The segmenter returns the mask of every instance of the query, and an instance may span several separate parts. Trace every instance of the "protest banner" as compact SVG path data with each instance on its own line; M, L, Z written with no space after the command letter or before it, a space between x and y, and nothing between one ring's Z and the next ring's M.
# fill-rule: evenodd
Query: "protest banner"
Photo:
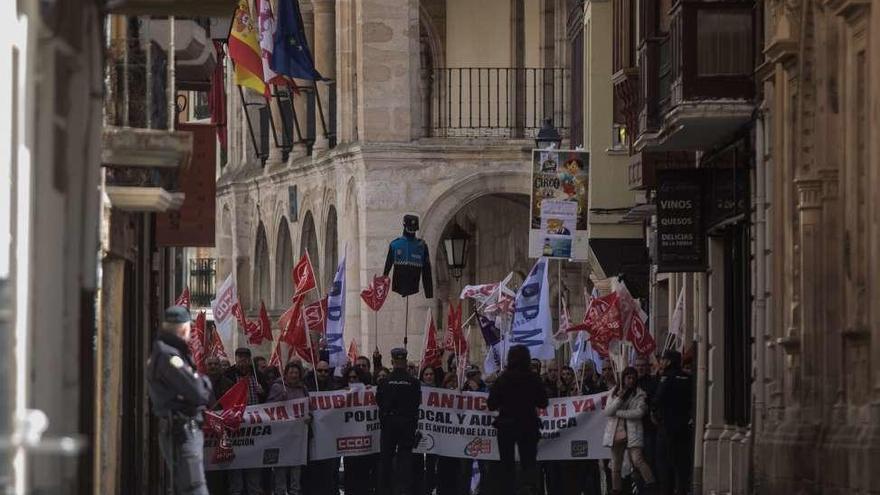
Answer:
M355 456L379 453L380 427L375 396L376 389L361 386L346 390L310 393L309 397L312 415L312 435L310 451L310 458L314 460L337 458L341 456Z
M485 460L498 460L497 433L493 424L496 414L487 409L488 394L479 392L464 392L423 386L418 426L422 438L414 451L444 456ZM310 395L313 434L309 458L317 460L378 453L381 428L375 398L375 388L360 388L349 391L318 392ZM601 445L607 417L602 413L608 393L596 395L551 399L547 408L540 412L542 438L538 446L538 460L602 459L611 457L609 450Z
M247 407L244 411L241 424L238 429L224 436L211 431L205 435L204 448L205 471L305 465L307 461L307 426L304 420L308 413L308 399L297 399L291 401L260 404ZM227 452L231 446L231 452L222 456L214 456L221 441L227 442Z

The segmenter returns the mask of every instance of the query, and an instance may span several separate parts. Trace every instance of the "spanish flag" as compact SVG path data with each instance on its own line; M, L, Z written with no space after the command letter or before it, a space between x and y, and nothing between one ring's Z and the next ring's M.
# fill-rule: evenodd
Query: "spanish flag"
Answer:
M255 23L256 19L251 13L247 0L240 0L236 11L228 40L229 54L234 63L234 80L235 84L253 89L268 98L268 87L263 79L263 68L260 47Z

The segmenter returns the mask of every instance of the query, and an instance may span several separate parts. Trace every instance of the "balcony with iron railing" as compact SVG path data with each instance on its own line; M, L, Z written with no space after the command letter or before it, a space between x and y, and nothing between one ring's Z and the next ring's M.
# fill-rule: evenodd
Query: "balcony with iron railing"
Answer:
M424 103L425 113L425 135L431 137L454 138L496 138L519 139L534 138L545 118L549 118L564 137L568 136L570 126L568 112L569 68L464 67L460 68L436 68L428 70L424 75L427 80Z
M191 158L193 142L191 133L176 131L178 89L203 89L214 66L213 52L206 53L209 43L203 26L196 20L153 19L149 17L107 16L107 29L104 116L102 143L102 164L105 168L106 190L113 208L132 211L162 211L179 208L183 201L183 194L178 191L178 175L180 170L188 166ZM180 77L176 77L178 59L181 63Z
M733 133L749 119L753 110L754 84L754 6L752 1L713 1L679 0L672 6L669 32L642 40L639 49L639 76L640 92L638 130L633 134L635 150L665 151L706 149Z

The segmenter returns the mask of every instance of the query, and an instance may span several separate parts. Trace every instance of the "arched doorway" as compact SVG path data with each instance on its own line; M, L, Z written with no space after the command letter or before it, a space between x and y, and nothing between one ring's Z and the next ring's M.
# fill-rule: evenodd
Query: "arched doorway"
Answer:
M303 256L308 251L313 269L317 277L320 278L321 271L315 224L311 211L307 211L304 217L300 241L300 256ZM320 291L324 289L324 286L319 286Z
M328 287L332 283L339 260L338 245L337 213L334 206L330 206L327 217L325 238L324 245L324 262L325 272L324 277L325 283L324 287Z
M270 263L268 245L264 226L261 221L258 227L256 237L254 255L254 295L250 305L251 308L258 308L260 302L271 301Z
M291 277L294 261L293 259L291 237L288 225L287 219L282 217L279 224L277 237L275 267L275 289L274 308L285 308L289 305L293 295L293 286Z

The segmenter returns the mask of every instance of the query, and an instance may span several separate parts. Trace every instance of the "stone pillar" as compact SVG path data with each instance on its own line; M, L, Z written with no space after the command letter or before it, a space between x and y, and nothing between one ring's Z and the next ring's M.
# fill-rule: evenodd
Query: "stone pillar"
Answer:
M802 180L795 180L798 197L800 258L796 261L800 264L801 322L801 340L800 378L801 384L799 398L801 404L805 407L803 420L811 418L818 420L821 409L820 370L823 361L820 357L820 324L823 320L822 314L825 306L823 302L826 286L820 278L822 233L821 224L821 208L822 182L818 180Z
M314 35L313 54L317 70L325 79L335 79L336 67L336 9L335 0L311 0L314 8ZM330 85L316 82L316 89L319 93L324 120L328 132L335 132L335 129L330 129ZM314 150L325 150L329 148L329 142L321 123L321 116L318 114L316 126L316 140L314 146Z
M336 13L337 37L336 41L337 55L336 77L337 107L337 142L343 143L357 140L357 102L356 71L357 36L356 5L349 0L336 0Z
M358 101L357 106L359 140L375 142L409 142L418 131L419 122L417 118L419 101L419 51L418 2L414 0L358 0L358 26L356 64Z
M724 430L724 313L725 309L723 269L724 263L724 241L710 237L709 246L709 258L710 274L708 278L708 301L709 309L707 325L707 388L705 405L701 405L705 410L704 456L703 461L703 493L719 492L721 488L722 470L729 463L721 461L726 457L722 445Z

